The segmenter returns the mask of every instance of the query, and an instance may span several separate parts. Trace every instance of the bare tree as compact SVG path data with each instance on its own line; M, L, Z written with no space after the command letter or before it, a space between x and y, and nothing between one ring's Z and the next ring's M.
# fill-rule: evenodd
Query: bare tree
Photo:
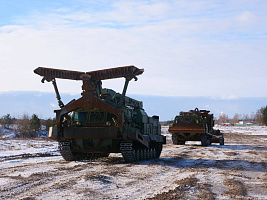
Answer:
M233 124L234 124L239 122L240 116L237 112L232 119L231 122Z
M226 114L222 113L221 112L218 120L218 124L221 124L229 122L228 121L228 116Z
M249 115L247 114L243 114L243 116L242 120L245 121L249 121L250 119Z
M267 125L267 106L265 108L264 106L262 112L263 118L263 124L266 125Z
M265 124L264 119L264 114L266 110L267 107L262 107L258 110L257 111L255 115L255 123L260 123L258 124L264 125Z
M255 123L262 124L263 120L263 117L261 111L260 113L260 109L258 110L257 111L255 115Z
M16 126L15 129L17 137L21 137L25 138L30 137L30 120L28 115L27 114L23 114L22 118L17 120L16 122Z
M253 111L250 116L250 121L253 122L255 121L255 113Z

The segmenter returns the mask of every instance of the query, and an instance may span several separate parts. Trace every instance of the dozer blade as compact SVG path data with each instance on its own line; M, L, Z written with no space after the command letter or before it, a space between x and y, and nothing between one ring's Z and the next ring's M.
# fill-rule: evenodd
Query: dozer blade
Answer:
M67 70L56 69L50 68L39 67L34 70L34 73L44 77L43 81L44 80L50 81L54 79L54 78L58 78L76 80L82 80L81 75L86 74L92 75L91 76L91 78L95 80L103 80L116 78L125 77L130 77L132 78L143 73L145 71L142 69L140 69L134 66L123 66L125 67L120 67L107 69L88 72L82 72Z

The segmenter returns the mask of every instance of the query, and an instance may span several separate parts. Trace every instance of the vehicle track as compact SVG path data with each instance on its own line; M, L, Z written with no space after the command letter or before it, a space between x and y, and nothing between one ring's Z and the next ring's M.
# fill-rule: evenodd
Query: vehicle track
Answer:
M213 145L208 147L204 147L194 144L189 144L178 146L172 145L170 141L163 147L161 158L148 161L140 161L126 164L121 154L112 154L106 158L101 158L94 161L76 161L66 162L61 156L43 157L32 157L6 160L0 163L1 168L0 175L0 199L117 199L144 199L148 198L155 199L178 197L192 199L196 198L215 199L239 198L248 199L266 199L267 195L266 184L267 167L266 164L266 145L262 136L251 136L241 137L237 134L236 136L225 134L226 142L226 146Z

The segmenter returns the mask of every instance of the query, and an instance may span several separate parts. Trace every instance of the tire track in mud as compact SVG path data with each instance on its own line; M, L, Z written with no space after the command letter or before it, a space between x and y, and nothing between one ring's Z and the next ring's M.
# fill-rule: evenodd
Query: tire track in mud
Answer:
M116 195L120 197L123 191L127 191L129 187L135 186L139 189L131 194L131 198L139 197L149 190L151 194L157 191L159 187L164 187L166 188L173 187L173 181L176 180L176 177L171 178L173 173L167 166L160 167L154 166L153 161L152 162L128 164L122 163L117 164L99 161L95 162L73 162L69 163L64 161L52 161L44 163L26 164L26 165L3 169L0 178L13 179L7 186L0 188L1 198L6 199L16 199L30 197L34 197L40 200L46 194L50 195L56 192L57 190L64 191L68 190L78 195L86 198L86 196L102 198L104 196L107 198L116 198L112 191L103 194L101 190L99 192L89 188L75 188L78 182L82 182L99 183L105 185L111 184L110 189L114 186L120 191ZM54 171L50 171L34 173L28 176L22 176L23 172L34 168L40 171L42 170L44 165L54 169ZM160 180L166 176L169 177L169 185L162 186ZM143 172L138 170L147 166L152 169ZM118 182L119 179L124 179L123 183Z
M4 199L8 199L21 198L25 196L37 196L43 193L43 192L62 187L70 187L73 185L68 183L74 183L77 179L76 177L80 175L81 171L88 167L84 165L80 165L72 167L60 168L60 163L64 165L64 161L59 162L59 164L56 162L52 162L32 165L32 164L25 165L17 167L2 169L0 178L7 178L16 181L11 181L7 187L0 186L0 198ZM35 169L41 168L42 170L44 164L45 166L52 165L50 164L54 165L55 171L33 173L29 176L21 176L20 174L16 176L12 175L15 172L20 172L22 173L34 167ZM8 174L10 175L3 175ZM74 177L72 176L77 175Z
M94 179L92 177L98 177L100 172L94 171L87 172L93 166L100 165L96 163L87 163L73 164L76 166L67 166L70 164L64 161L54 162L49 161L45 163L32 165L33 164L24 164L20 166L6 168L1 170L0 177L1 179L5 178L11 180L8 186L0 186L0 199L8 199L21 198L27 196L37 196L47 191L55 190L60 189L71 189L76 182L77 178L83 178L87 176L91 177L90 179ZM25 172L34 168L43 168L43 164L47 166L51 165L56 170L40 173L33 173L28 177L20 176ZM116 175L121 172L112 170L110 174ZM19 172L22 174L17 175L13 175Z
M175 146L169 143L164 146L161 158L157 160L145 161L128 164L124 163L123 158L118 154L105 158L92 161L66 162L60 157L37 157L23 158L21 162L17 159L1 162L0 181L0 199L117 199L173 199L177 198L192 199L212 199L247 198L262 199L267 196L266 177L266 163L264 160L266 153L266 145L260 137L254 137L253 144L250 137L231 136L229 139L226 135L226 145L222 147L214 145L207 147L203 147L196 145L189 145Z
M167 192L164 192L155 196L151 198L147 198L147 200L160 200L165 199L163 200L171 199L175 200L176 199L199 199L214 200L215 198L215 194L211 192L210 185L206 184L202 184L198 183L199 181L200 180L195 177L195 175L190 176L190 177L182 179L183 180L176 181L177 185L178 186L174 189Z
M16 160L28 158L44 157L60 156L59 155L50 153L38 153L34 154L26 153L28 154L24 154L9 156L1 156L0 158L0 162L2 162L12 160Z
M176 157L182 162L190 159L194 161L191 165L196 174L188 179L195 178L199 180L193 184L187 184L188 188L184 187L180 185L173 190L156 195L152 198L147 199L163 199L167 200L172 199L266 199L267 195L266 178L266 172L267 168L266 164L266 145L263 138L267 136L245 136L241 134L235 135L226 134L227 143L224 147L214 146L203 148L202 147L193 145L193 148L182 146L180 153ZM170 164L171 165L177 166L177 162L171 159ZM190 194L190 190L195 192ZM211 194L207 196L203 194ZM194 152L190 150L194 149Z
M247 195L247 190L243 182L244 181L241 181L233 178L231 179L225 179L223 184L228 187L228 190L223 193L227 195L231 198L236 198L234 197L242 198L242 197Z

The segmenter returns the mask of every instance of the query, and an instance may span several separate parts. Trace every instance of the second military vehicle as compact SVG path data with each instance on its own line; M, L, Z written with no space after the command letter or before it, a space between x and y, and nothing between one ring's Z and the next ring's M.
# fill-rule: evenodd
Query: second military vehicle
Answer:
M187 141L201 141L202 146L207 146L211 144L212 143L220 143L220 145L224 145L224 139L223 134L219 131L221 130L215 130L213 129L214 123L213 114L209 114L210 111L204 110L200 110L196 107L195 110L191 110L188 112L180 112L180 115L176 116L174 120L172 125L169 127L169 131L172 135L173 144L179 145L183 145Z
M126 91L129 83L132 79L137 80L136 76L142 74L144 70L133 66L127 66L88 72L81 72L40 67L36 68L34 72L43 77L42 82L47 81L52 83L54 87L60 109L55 110L57 125L50 129L49 137L59 142L59 150L63 158L68 161L88 159L92 159L109 156L109 153L121 153L126 162L130 162L159 158L162 150L162 145L166 143L166 137L161 134L161 129L158 116L149 117L143 108L142 102L126 96ZM56 78L79 80L83 81L82 90L82 97L72 101L65 105L61 100L56 83ZM116 93L113 89L102 88L102 80L111 79L125 77L125 82L122 94Z

